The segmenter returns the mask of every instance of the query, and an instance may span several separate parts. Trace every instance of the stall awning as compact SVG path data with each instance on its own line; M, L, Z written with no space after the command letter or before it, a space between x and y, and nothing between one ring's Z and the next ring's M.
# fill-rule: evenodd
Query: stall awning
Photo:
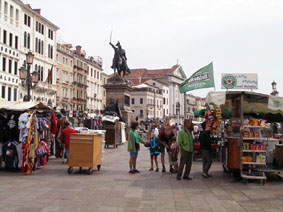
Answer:
M8 110L19 111L23 111L31 109L46 110L51 110L51 108L41 102L10 102L4 101L6 102L0 102L0 110Z

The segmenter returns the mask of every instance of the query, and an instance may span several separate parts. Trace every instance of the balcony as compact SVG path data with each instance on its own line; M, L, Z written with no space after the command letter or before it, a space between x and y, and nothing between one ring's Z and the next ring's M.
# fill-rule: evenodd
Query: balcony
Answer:
M35 88L35 90L39 91L40 92L46 92L48 94L52 95L56 94L57 90L57 89L56 85L48 84L50 83L39 81L41 82L38 82Z
M65 97L64 98L63 96L62 101L67 102L69 102L69 98Z

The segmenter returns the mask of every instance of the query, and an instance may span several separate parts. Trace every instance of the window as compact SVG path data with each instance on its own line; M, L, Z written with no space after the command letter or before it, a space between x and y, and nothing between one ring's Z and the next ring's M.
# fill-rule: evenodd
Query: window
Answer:
M11 23L13 23L14 13L14 9L12 5L10 5L10 13Z
M9 46L12 47L13 45L13 34L11 33L9 33Z
M17 101L17 88L14 88L14 101Z
M53 59L53 46L49 44L48 45L48 57L52 59ZM65 58L63 58L63 63L65 63Z
M5 72L6 70L6 58L4 56L2 59L2 71Z
M8 87L8 101L11 101L11 87Z
M14 74L17 75L18 73L18 62L16 60L14 63Z
M24 32L24 46L26 49L27 45L27 32Z
M12 60L10 58L8 64L9 67L8 72L11 73L12 73Z
M140 110L140 117L143 117L143 110Z
M143 98L140 98L140 104L143 104Z
M5 30L3 30L3 43L6 44L7 44L7 31Z
M4 14L7 15L8 13L8 4L5 0L4 7Z
M166 104L166 98L163 98L163 104Z
M134 105L135 103L135 99L133 97L131 100L131 104Z
M15 36L15 49L18 49L18 36Z
M2 92L1 96L4 100L5 99L5 95L6 91L5 92L6 86L2 86Z
M25 14L24 17L24 24L30 27L31 25L31 17Z
M49 37L52 41L53 39L53 31L49 29L48 32L48 39Z
M20 10L16 9L16 22L20 21L19 20L19 11ZM18 24L17 22L16 24Z

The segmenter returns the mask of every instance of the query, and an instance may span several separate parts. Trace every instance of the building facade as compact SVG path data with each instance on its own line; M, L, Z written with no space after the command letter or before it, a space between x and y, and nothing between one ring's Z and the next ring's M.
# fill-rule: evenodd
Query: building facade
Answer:
M55 69L56 63L56 33L59 28L54 24L42 16L41 15L41 9L32 9L30 5L27 5L17 0L18 4L19 4L21 9L19 14L20 36L19 42L20 44L20 65L22 65L26 59L26 55L30 50L34 55L34 59L33 63L31 67L31 72L37 72L39 77L39 81L35 87L31 92L33 101L41 101L51 106L56 106L56 73ZM27 92L26 87L22 85L20 95L20 100L24 100L23 99Z
M0 97L8 101L17 101L19 94L19 82L20 84L19 75L20 57L21 57L20 53L21 43L20 45L21 22L22 22L21 15L21 7L16 1L10 0L0 0Z
M200 97L195 96L190 94L186 94L186 118L193 118L193 120L197 121L201 121L199 120L201 119L194 117L194 113L196 110L200 110L205 108L205 99Z
M143 83L135 86L133 86L133 90L131 93L131 107L132 111L134 114L135 119L139 121L144 121L150 119L163 119L164 116L163 111L163 95L162 89L147 83Z
M109 77L110 76L105 73L103 71L101 76L102 76L101 82L102 84L101 88L102 98L102 103L101 107L103 111L106 107L106 89L104 87L105 84L107 84L107 81Z
M73 67L74 59L72 50L72 46L69 44L59 44L58 42L57 46L56 63L57 63L56 68L56 75L57 77L56 82L57 90L56 99L57 105L56 105L58 109L64 109L67 111L72 111L73 109L73 103L72 105L74 91L73 90Z
M179 91L179 85L186 79L186 75L181 66L179 65L175 65L170 68L162 69L132 69L130 74L126 78L134 83L134 84L138 82L142 82L146 81L150 79L157 80L163 83L168 85L168 99L168 117L176 123L182 123L185 117L186 112L185 111L185 95Z
M102 74L103 71L102 66L102 61L99 57L95 58L93 57L89 57L88 59L89 71L88 69L87 83L88 87L87 88L87 111L90 113L94 113L97 115L101 113L102 107L102 99L103 93L102 87L103 83Z
M73 81L73 105L74 113L77 113L87 111L87 79L89 67L86 58L85 59L86 54L84 50L82 50L81 46L76 46L76 48L73 52L74 58Z

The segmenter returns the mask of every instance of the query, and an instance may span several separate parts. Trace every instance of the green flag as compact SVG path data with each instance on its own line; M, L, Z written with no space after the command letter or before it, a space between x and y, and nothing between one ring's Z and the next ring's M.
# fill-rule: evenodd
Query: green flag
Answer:
M214 81L213 69L213 65L211 62L210 64L202 68L197 71L189 78L182 83L179 88L181 93L184 93L188 91L204 88L208 88L213 87L215 86Z

